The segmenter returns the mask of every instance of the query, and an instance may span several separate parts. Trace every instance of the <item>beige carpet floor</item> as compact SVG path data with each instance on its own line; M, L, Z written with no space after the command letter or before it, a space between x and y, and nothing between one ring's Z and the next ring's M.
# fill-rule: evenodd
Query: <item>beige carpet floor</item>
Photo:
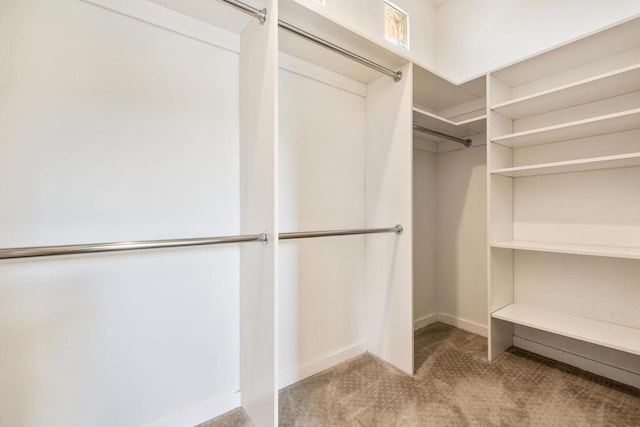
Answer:
M437 322L415 333L415 376L411 377L369 354L362 355L281 390L279 416L281 426L560 426L618 426L640 427L640 390L618 384L603 378L518 349L512 349L490 364L486 359L487 339ZM241 408L203 424L199 427L251 426Z

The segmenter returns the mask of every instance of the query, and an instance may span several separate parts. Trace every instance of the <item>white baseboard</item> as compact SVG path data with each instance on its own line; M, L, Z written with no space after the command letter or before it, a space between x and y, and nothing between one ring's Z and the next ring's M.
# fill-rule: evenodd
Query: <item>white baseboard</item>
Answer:
M438 315L439 314L435 313L414 320L414 330L417 330L427 326L434 323L438 322Z
M240 391L223 396L217 397L174 414L152 423L147 427L192 427L216 417L241 406L241 398Z
M438 320L443 323L453 326L484 337L488 337L488 330L487 326L471 321L442 313L438 313Z
M615 381L635 387L640 389L640 375L636 373L603 363L575 354L517 336L514 336L514 346L561 362Z
M441 322L467 331L484 337L488 337L488 328L484 325L464 319L442 313L436 313L416 319L414 322L414 330L422 328L436 322Z
M283 388L310 376L327 369L366 352L366 348L364 343L359 343L339 350L333 353L327 354L316 359L305 363L297 367L292 368L279 374L279 388Z

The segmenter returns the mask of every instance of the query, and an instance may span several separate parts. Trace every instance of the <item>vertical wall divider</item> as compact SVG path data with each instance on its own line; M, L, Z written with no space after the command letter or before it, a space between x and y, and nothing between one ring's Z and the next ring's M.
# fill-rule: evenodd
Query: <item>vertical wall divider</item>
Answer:
M240 71L240 192L241 232L252 230L266 231L269 242L263 245L245 245L241 246L240 281L240 385L242 407L255 426L278 426L277 357L277 302L278 266L277 161L277 107L278 57L277 0L266 0L265 7L268 11L264 25L254 19L241 36Z
M365 154L366 188L366 227L378 227L390 223L401 223L405 228L401 235L366 237L366 271L367 345L368 351L411 375L413 374L413 309L412 226L412 173L413 145L412 141L413 67L412 62L402 66L403 79L397 83L385 76L380 77L368 85L366 129L367 134Z

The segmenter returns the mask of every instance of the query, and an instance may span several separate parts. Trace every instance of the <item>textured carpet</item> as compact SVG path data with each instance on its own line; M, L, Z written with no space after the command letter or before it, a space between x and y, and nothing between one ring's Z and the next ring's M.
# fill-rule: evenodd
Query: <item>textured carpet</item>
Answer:
M486 339L437 322L415 333L415 376L411 377L369 354L362 355L280 391L280 426L574 426L640 426L640 391L518 349L512 349L490 364L486 359ZM237 410L204 424L209 427L250 425L242 410Z

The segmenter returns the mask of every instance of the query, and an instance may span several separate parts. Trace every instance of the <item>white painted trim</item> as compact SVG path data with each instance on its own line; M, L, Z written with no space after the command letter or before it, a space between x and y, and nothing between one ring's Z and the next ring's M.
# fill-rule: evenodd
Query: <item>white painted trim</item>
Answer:
M438 321L467 331L484 337L488 337L488 330L487 326L471 321L442 313L438 313Z
M85 2L166 30L179 34L204 43L236 53L240 53L240 36L233 33L195 19L147 0L80 0Z
M216 417L236 408L240 407L241 397L240 391L226 395L217 397L174 414L168 416L162 419L148 425L148 427L192 427Z
M280 373L279 376L279 388L284 388L299 381L350 359L366 352L366 348L364 343L360 343L343 348L333 353L326 354L318 358Z
M635 373L596 361L588 358L533 341L518 336L514 336L514 346L561 362L598 375L611 379L615 381L635 387L640 389L640 374Z
M488 337L488 330L487 326L461 318L442 313L434 313L414 320L414 330L416 330L437 322L441 322L484 337Z
M434 313L414 320L414 330L417 330L427 326L434 323L438 322L438 313Z
M283 52L279 52L279 68L310 79L354 94L363 97L367 97L367 85L361 82L334 72L314 64L300 59L292 55Z

